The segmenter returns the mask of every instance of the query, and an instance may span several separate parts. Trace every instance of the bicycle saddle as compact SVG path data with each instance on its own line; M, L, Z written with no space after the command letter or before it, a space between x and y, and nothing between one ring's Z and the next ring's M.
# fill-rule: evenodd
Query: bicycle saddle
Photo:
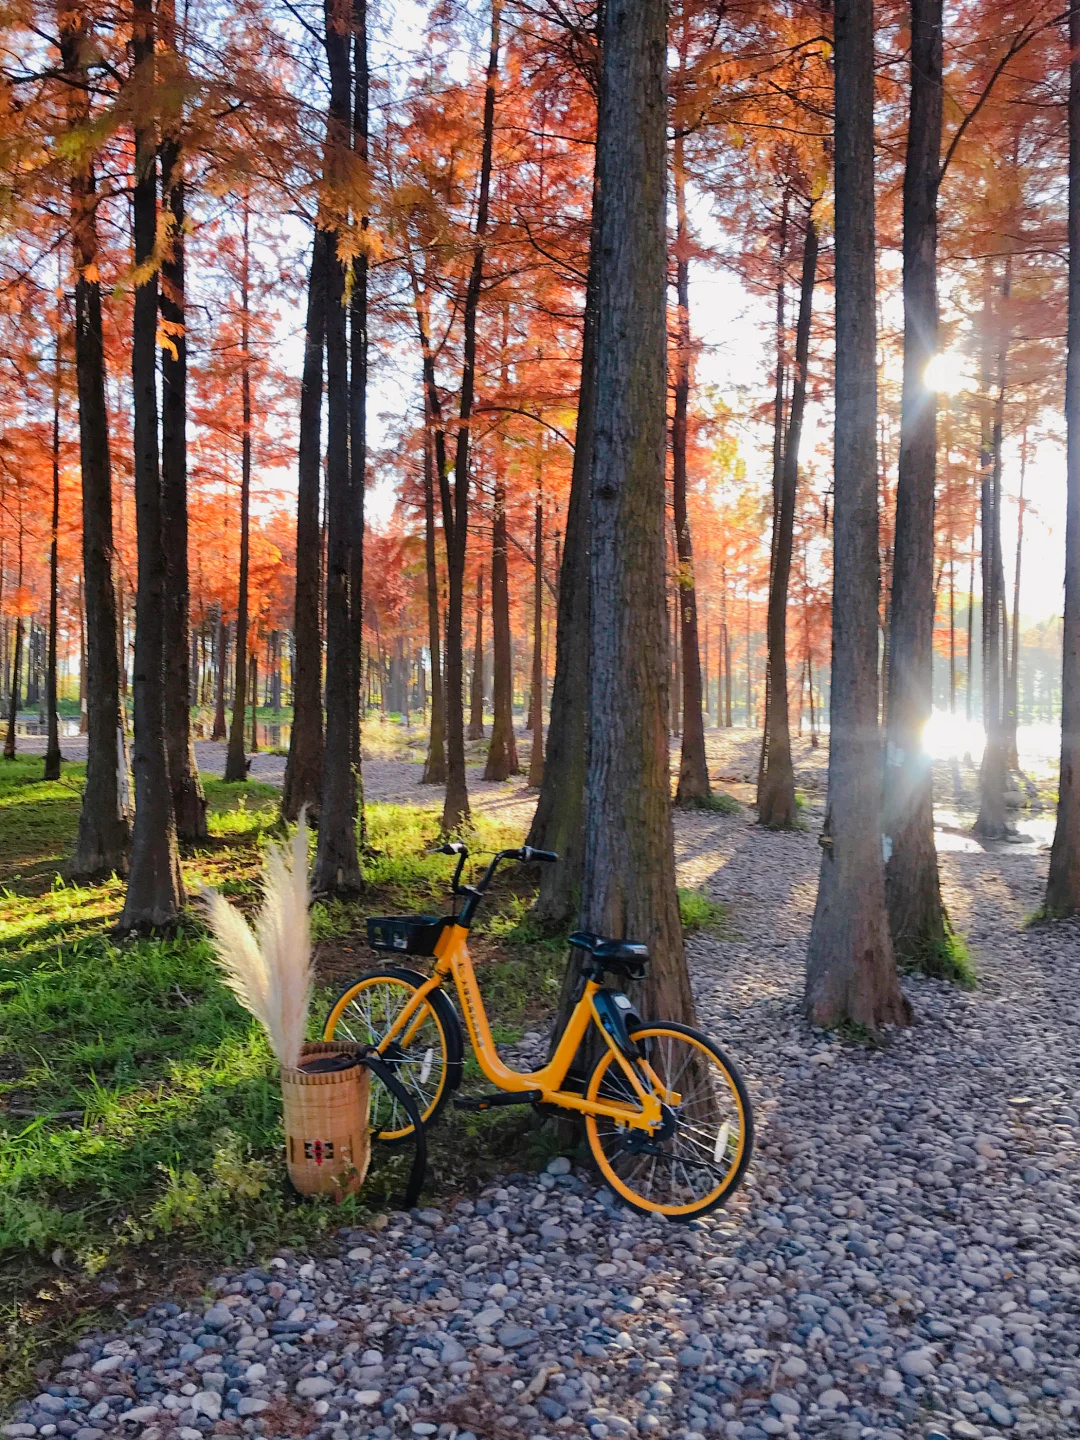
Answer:
M624 972L635 978L643 978L649 959L648 947L644 944L625 940L604 938L588 932L579 932L569 935L569 945L587 950L605 969Z

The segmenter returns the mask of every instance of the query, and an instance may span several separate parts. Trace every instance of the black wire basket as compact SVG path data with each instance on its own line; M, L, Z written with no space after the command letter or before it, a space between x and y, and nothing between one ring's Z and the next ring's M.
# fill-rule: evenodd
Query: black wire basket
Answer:
M452 922L452 917L414 916L369 918L367 922L368 944L377 951L418 956L433 956L440 937L445 927Z

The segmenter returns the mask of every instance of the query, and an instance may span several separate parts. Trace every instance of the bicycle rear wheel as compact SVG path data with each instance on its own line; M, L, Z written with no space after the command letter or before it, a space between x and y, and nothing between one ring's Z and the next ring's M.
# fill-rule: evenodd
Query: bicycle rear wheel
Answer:
M431 993L403 1030L382 1052L382 1057L414 1099L425 1127L434 1121L461 1080L463 1061L463 1040L457 1014L450 999L439 989ZM329 1014L323 1031L323 1039L378 1046L426 976L400 967L365 973L338 997ZM376 1139L391 1146L400 1146L412 1137L413 1123L394 1094L380 1084L373 1084L371 1094L371 1124Z
M637 1029L630 1037L644 1050L646 1058L635 1067L646 1088L661 1088L663 1123L654 1135L605 1116L586 1115L586 1131L594 1160L607 1183L633 1210L685 1221L717 1208L737 1187L750 1160L753 1142L752 1108L744 1082L736 1067L706 1035L676 1022L660 1022ZM585 1087L588 1100L616 1100L637 1108L638 1097L611 1050L605 1047Z

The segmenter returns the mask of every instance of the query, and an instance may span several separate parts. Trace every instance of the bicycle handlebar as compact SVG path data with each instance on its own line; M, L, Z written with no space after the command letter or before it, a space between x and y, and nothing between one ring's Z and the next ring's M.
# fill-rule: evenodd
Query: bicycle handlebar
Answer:
M505 860L513 860L525 863L556 863L559 858L556 852L541 850L528 846L495 852L482 877L472 886L459 884L461 876L469 851L461 841L446 842L439 847L438 853L457 856L457 863L451 885L451 892L469 897L459 919L468 923L480 899L489 886L500 863Z

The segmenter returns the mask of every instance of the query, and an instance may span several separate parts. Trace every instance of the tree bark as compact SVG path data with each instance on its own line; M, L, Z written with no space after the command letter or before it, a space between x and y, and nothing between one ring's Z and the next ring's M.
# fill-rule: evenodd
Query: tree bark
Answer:
M513 684L508 581L506 499L505 485L500 475L495 485L493 506L491 584L493 646L493 722L484 777L487 781L501 781L519 772L512 708Z
M324 347L329 238L325 229L315 228L308 290L299 425L296 563L296 581L294 605L293 718L281 805L283 818L295 822L304 806L316 820L321 787L323 727L320 601L321 539L320 534L321 434Z
M485 734L483 720L485 681L484 666L483 611L483 567L477 571L473 658L470 692L470 717L467 734L469 740L483 739Z
M1068 171L1068 303L1065 413L1067 437L1067 467L1065 567L1061 723L1062 731L1058 805L1046 896L1046 911L1057 916L1080 911L1080 8L1069 12Z
M16 617L14 651L11 684L9 694L9 704L8 721L4 749L4 759L16 759L16 728L19 705L24 628L23 617L21 613ZM23 582L23 534L20 522L17 580L17 590L21 590Z
M972 718L973 690L973 627L974 605L975 547L975 527L973 523L972 529L966 626L967 632L966 684L965 717L969 726Z
M544 674L544 657L542 627L543 605L543 555L544 535L542 490L538 487L535 506L534 545L533 646L531 678L530 719L532 746L528 776L528 786L533 789L539 789L543 781L544 765L543 708Z
M609 0L605 14L598 168L601 194L596 423L592 482L589 725L582 921L588 931L646 942L652 955L643 1003L650 1016L693 1022L694 1012L676 893L668 754L668 680L665 637L666 259L665 10L638 0Z
M258 706L258 660L257 651L253 649L250 656L249 666L248 691L250 698L250 753L257 753L259 749L257 712Z
M135 810L129 878L120 928L127 931L169 928L177 922L185 897L180 868L165 738L164 617L166 586L156 384L158 287L156 271L136 287L134 300L132 362L134 429L134 472L138 566L135 649L133 672ZM152 267L157 218L157 170L154 128L139 123L135 130L135 170L132 205L135 267ZM138 0L133 12L133 60L136 73L143 71L151 80L154 61L154 19L148 0Z
M195 844L208 840L205 795L198 772L192 735L189 654L189 587L186 424L185 193L179 146L174 135L166 135L160 146L162 197L171 214L171 245L161 267L160 313L167 343L162 347L162 515L165 535L166 603L164 618L166 743L178 839ZM173 46L171 3L159 6L165 43Z
M587 743L586 722L589 688L589 577L590 495L596 414L597 337L601 255L599 233L601 207L597 177L594 173L576 433L557 601L555 670L550 707L544 776L527 844L559 853L560 864L540 866L539 891L533 914L538 923L557 929L578 913L584 858L584 795ZM603 116L597 115L598 138Z
M787 340L786 333L786 272L791 194L790 181L784 180L778 238L775 328L776 332L776 370L773 403L772 492L772 525L770 547L770 585L775 556L783 472ZM764 680L764 696L762 730L757 782L758 792L762 789L767 759L769 738L768 729L771 676L769 658L767 653ZM750 717L749 609L748 608L747 655L748 726L752 723Z
M877 389L874 194L874 0L837 0L835 11L835 203L836 271L846 279L836 294L833 652L828 795L821 872L808 952L804 1009L813 1024L831 1028L847 1020L877 1032L884 1023L909 1023L912 1011L899 986L888 931L882 854L878 719L878 601L879 579L876 438Z
M819 240L812 215L808 215L805 229L793 381L775 525L767 618L768 680L766 691L765 764L758 788L759 822L773 828L793 828L798 820L791 749L787 669L787 607L792 555L801 432L805 408L812 308Z
M363 580L366 483L366 409L368 366L368 256L363 248L352 262L352 288L349 303L350 312L349 439L351 506L349 600L351 641L349 701L353 727L351 747L357 813L355 826L362 842L365 832L360 721L360 697L363 642ZM367 34L367 0L352 0L354 92L352 123L352 148L366 169L369 156L369 80ZM366 243L368 216L360 216L361 243Z
M355 534L349 448L350 407L344 264L333 233L330 238L326 332L328 421L327 466L326 669L326 721L318 838L312 884L317 893L354 894L363 884L358 854L357 813L357 774L352 751L358 700L351 614L352 541ZM327 136L327 165L331 182L336 180L350 140L350 94L349 21L339 0L325 0L326 40L331 86Z
M1018 659L1019 655L1021 574L1027 454L1027 435L1025 431L1021 446L1016 546L1013 583L1013 608L1011 620L1012 631L1005 711L1006 733L1006 766L1011 771L1020 770L1017 739L1018 725Z
M49 620L46 667L46 701L48 736L44 767L44 780L59 780L61 773L61 757L57 703L58 553L60 494L60 412L62 345L62 315L58 304L56 321L54 394L51 455L52 498L49 561Z
M682 743L675 805L685 808L706 804L712 798L705 750L697 608L692 545L687 506L687 430L691 367L691 340L689 306L689 231L686 208L685 139L680 130L674 140L673 172L676 209L676 274L677 314L675 395L672 434L674 522L677 562L675 589L681 657L682 703Z
M223 609L219 601L217 608L217 618L215 640L215 711L211 738L215 741L220 741L226 738L225 698L225 678L227 647L227 627L223 615Z
M489 56L486 75L479 188L472 261L463 310L463 364L454 473L453 513L449 527L444 513L444 531L448 537L447 714L447 746L448 774L442 822L443 833L454 833L470 822L470 815L465 764L463 628L463 604L468 510L470 423L474 402L475 380L476 323L483 273L493 155L494 119L500 47L501 0L492 0Z
M127 871L130 824L127 802L127 752L121 713L119 625L115 575L111 471L98 258L95 179L89 148L77 152L87 158L73 164L70 182L72 243L75 272L75 359L78 394L82 495L82 552L86 647L85 683L86 693L87 769L75 849L66 871L71 879L83 882ZM58 15L62 66L68 81L68 128L78 132L90 123L90 100L86 67L89 38L85 12L60 3Z
M250 498L252 459L251 430L252 416L250 360L249 268L250 256L248 198L246 193L243 200L242 258L240 287L241 329L242 466L241 475L239 574L234 663L234 692L224 779L233 782L246 781L248 770L244 741L249 661L248 652L248 620L250 548Z
M429 744L421 783L444 785L446 780L445 732L445 712L441 660L440 615L434 508L434 458L430 411L426 401L425 387L424 486L425 552L429 647L431 666L431 710Z
M1007 773L1003 693L1002 641L1004 633L1001 522L1002 418L1006 379L1007 339L1003 331L997 361L997 400L992 423L988 411L988 385L984 385L983 434L980 463L982 471L981 498L983 546L983 676L986 738L980 776L980 807L972 832L984 839L1003 839L1009 832L1005 801ZM1002 297L1008 301L1010 285L1010 260L1006 255ZM984 320L989 323L990 311L988 286Z
M921 738L932 711L932 673L935 608L934 559L937 446L937 398L925 375L938 346L937 216L943 96L942 92L942 0L910 0L912 42L910 107L903 194L904 361L900 445L890 602L884 805L887 903L894 951L908 962L932 973L940 966L947 944L948 924L941 898L933 824L932 760Z

